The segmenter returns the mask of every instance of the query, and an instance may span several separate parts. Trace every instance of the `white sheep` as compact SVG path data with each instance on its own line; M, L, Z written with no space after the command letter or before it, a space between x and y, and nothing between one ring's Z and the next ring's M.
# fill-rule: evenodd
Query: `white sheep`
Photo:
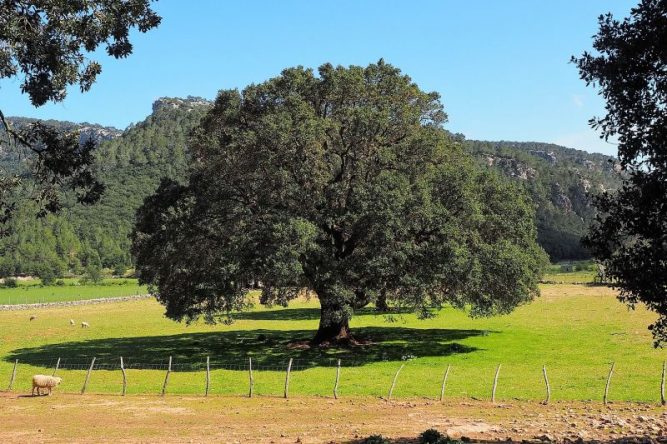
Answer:
M70 325L74 326L75 325L75 321L73 319L69 319L71 320L69 321Z
M87 328L89 327L89 323L85 321L82 321L81 323L81 327L83 328Z
M37 317L36 315L31 315L29 319L31 321L32 321L38 318Z
M35 389L37 389L37 395L41 395L40 389L44 388L48 390L48 395L50 395L53 388L59 385L63 380L59 377L50 376L44 375L34 375L32 379L32 396L36 395L35 394Z

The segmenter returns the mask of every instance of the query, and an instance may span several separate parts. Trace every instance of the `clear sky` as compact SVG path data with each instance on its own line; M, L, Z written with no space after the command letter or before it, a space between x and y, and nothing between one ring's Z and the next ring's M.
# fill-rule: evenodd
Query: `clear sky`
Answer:
M150 113L152 101L161 96L200 96L212 99L220 89L237 88L275 76L285 67L300 65L315 68L323 63L365 65L383 58L408 74L425 90L440 92L449 118L446 128L475 139L553 142L571 147L614 154L617 147L600 140L587 124L588 119L603 112L603 103L595 89L586 87L568 58L590 48L600 13L610 12L624 18L638 0L435 0L431 1L365 0L317 1L305 0L226 1L216 0L163 0L153 4L164 20L159 28L146 34L133 34L134 54L122 61L100 56L104 71L89 93L81 94L74 87L65 102L35 109L20 92L18 79L0 82L0 103L6 115L85 121L125 128L128 124L142 120Z

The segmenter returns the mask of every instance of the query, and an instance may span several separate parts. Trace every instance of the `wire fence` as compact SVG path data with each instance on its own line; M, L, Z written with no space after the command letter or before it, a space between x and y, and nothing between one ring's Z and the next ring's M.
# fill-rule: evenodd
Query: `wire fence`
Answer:
M336 367L339 360L335 358L316 360L291 358L277 363L264 364L255 360L229 361L209 361L209 369L214 370L245 371L249 370L251 364L254 371L284 371L291 360L291 371L302 371L317 368ZM73 360L65 358L55 357L35 360L24 363L19 361L19 364L27 365L37 368L56 368L60 370L87 370L91 364L91 360ZM124 357L123 361L125 370L168 370L169 366L168 357L162 362L144 362L136 360L141 358ZM186 372L194 372L206 370L207 366L207 359L186 362L171 362L171 371ZM93 370L106 370L110 371L121 370L120 357L112 360L96 358ZM362 360L345 360L346 364L351 367L355 367L368 363Z
M581 375L574 375L568 370L551 373L547 367L530 369L529 379L525 377L525 367L519 373L517 367L499 365L474 374L468 368L411 366L411 362L391 362L380 368L364 368L363 362L343 361L334 358L317 360L295 359L267 363L250 358L226 362L213 361L209 358L179 362L169 357L162 362L141 362L141 358L66 359L56 357L23 363L16 359L12 364L9 375L0 375L0 384L4 378L8 377L7 391L29 392L33 375L37 373L63 377L63 384L57 389L67 393L109 393L146 395L191 394L230 394L248 396L261 395L289 397L290 379L295 381L295 393L337 398L341 395L356 394L376 395L385 398L413 396L417 393L429 393L425 397L442 401L447 397L465 396L476 399L494 402L510 399L538 399L547 405L553 398L564 399L558 395L581 385ZM625 369L613 362L595 367L599 374L591 377L586 395L579 400L599 399L604 405L615 399L628 400L627 389L630 384L640 382L632 369ZM655 375L650 384L653 388L648 398L640 401L665 403L667 364L663 362L662 367L652 366ZM515 396L522 391L527 395L521 398Z

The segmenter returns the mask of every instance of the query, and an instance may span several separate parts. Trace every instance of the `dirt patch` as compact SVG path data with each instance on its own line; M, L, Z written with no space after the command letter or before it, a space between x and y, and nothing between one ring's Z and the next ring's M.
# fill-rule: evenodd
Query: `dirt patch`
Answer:
M287 348L291 350L307 350L311 349L312 344L311 342L307 340L302 340L304 341L297 341L291 342L287 344Z
M158 406L130 406L123 409L134 414L138 414L146 416L161 414L172 415L176 416L181 415L190 415L196 413L190 409L182 407Z
M433 427L454 437L483 441L507 440L564 441L620 440L626 437L650 437L655 442L667 442L667 410L649 404L618 403L605 407L597 403L575 402L560 402L547 406L534 402L517 402L500 407L487 402L472 402L468 400L449 400L443 404L434 401L418 400L390 402L372 398L340 399L311 398L285 399L262 397L250 399L235 397L175 397L88 395L84 396L59 394L38 399L20 398L14 394L0 393L0 442L179 442L354 443L372 434L381 434L399 442L413 442L420 432Z

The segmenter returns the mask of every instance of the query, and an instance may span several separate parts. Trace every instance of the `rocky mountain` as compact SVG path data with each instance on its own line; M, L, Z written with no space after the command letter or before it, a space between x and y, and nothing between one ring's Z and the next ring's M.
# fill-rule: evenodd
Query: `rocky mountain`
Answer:
M36 220L27 207L11 224L10 235L0 240L0 275L43 273L45 268L57 274L68 270L79 271L90 266L120 268L131 265L129 234L133 226L135 212L146 196L152 194L163 176L183 180L187 177L188 161L187 140L190 132L199 122L211 105L209 101L198 97L166 98L155 100L152 113L144 121L131 125L123 131L99 125L52 121L48 122L68 131L79 130L83 141L93 138L100 143L96 152L97 169L107 188L102 200L89 208L72 204L67 210L58 215ZM594 214L590 197L596 193L619 186L621 180L615 158L543 143L473 141L453 135L477 160L481 167L490 168L522 184L533 198L537 209L537 223L539 242L554 261L589 257L579 242ZM30 123L33 119L13 118L15 126Z
M165 108L178 109L187 111L191 111L204 106L210 106L211 102L204 98L192 96L188 96L185 98L178 98L162 97L153 102L152 108L152 112L155 113L159 110Z
M100 142L113 139L122 135L123 131L113 127L96 124L92 124L87 122L79 123L64 121L53 120L52 119L39 121L46 124L58 128L65 132L79 131L80 139L82 143L92 139L96 142ZM20 128L38 121L38 119L19 117L8 117L8 122L16 128Z
M513 179L521 182L531 194L537 207L538 240L543 247L554 261L566 259L581 259L589 257L589 253L582 247L579 240L586 230L595 213L591 204L593 195L619 187L622 179L618 162L614 157L564 147L552 144L533 142L494 142L467 140L458 137L464 145L478 160L480 164L492 168Z
M113 127L87 123L76 123L67 121L49 120L40 120L32 118L18 117L8 117L7 121L14 129L21 129L33 123L38 122L54 127L64 132L68 132L78 131L80 142L84 143L90 140L99 143L113 139L122 135L123 131ZM31 155L28 150L20 147L13 146L9 148L6 143L6 136L4 131L4 127L0 127L0 169L8 173L15 174L20 174L24 172L22 165Z
M67 271L80 272L90 266L122 269L131 265L129 234L132 228L135 212L146 196L153 193L162 177L184 179L187 172L188 157L186 143L190 132L198 123L211 104L201 99L175 99L163 98L156 101L153 112L145 120L120 131L94 125L62 123L63 130L80 130L87 127L109 130L113 135L100 141L95 153L98 175L107 188L102 199L93 206L83 206L72 203L58 215L50 215L42 219L36 219L28 203L10 223L9 235L0 239L0 275L41 274L61 275Z

